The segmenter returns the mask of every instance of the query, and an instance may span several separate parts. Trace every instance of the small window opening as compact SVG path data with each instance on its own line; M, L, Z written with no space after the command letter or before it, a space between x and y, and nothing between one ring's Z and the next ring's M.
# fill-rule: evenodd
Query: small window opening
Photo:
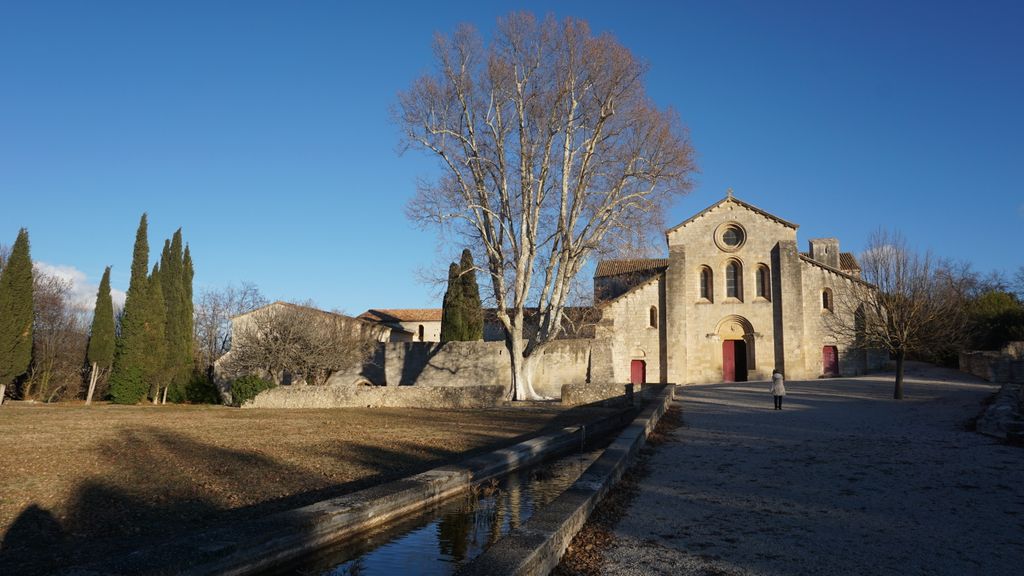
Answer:
M713 292L712 272L709 268L705 267L701 269L700 276L700 298L706 300L711 301Z
M419 325L418 328L418 340L422 342L424 339L425 334L425 330L423 325Z
M827 288L822 291L822 310L833 311L833 295L831 289Z
M742 273L740 263L733 261L727 265L726 272L726 296L732 298L742 299Z
M649 311L649 326L652 328L658 328L658 311L656 306L652 306Z
M756 278L756 293L758 297L769 299L771 295L770 280L770 273L767 266L762 265L758 268L758 272Z

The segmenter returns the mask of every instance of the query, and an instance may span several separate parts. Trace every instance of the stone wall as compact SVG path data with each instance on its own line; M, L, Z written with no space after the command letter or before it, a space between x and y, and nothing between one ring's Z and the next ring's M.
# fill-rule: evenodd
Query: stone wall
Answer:
M1024 383L1024 342L1011 342L1003 349L999 351L978 351L962 352L959 356L960 370L995 383Z
M559 398L564 384L576 382L608 381L612 379L612 347L606 339L566 339L551 342L544 346L533 360L532 381L535 391L542 396L550 398Z
M508 353L503 342L472 341L439 343L433 342L396 342L384 344L384 365L385 383L389 386L440 386L455 387L495 384L508 387L511 382Z
M486 408L503 404L506 387L497 385L467 386L457 388L441 386L378 386L332 385L320 386L302 385L282 386L262 392L246 403L241 408L334 408L357 407L459 408Z
M499 385L507 389L511 384L511 371L507 348L503 342L474 341L470 342L426 343L387 343L383 345L384 382L389 386L416 386L461 387L484 385ZM605 339L566 339L551 342L536 352L530 366L535 391L543 396L555 398L559 397L562 385L570 382L607 381L612 379L611 346Z
M561 403L566 406L575 406L593 403L609 399L623 397L629 394L634 388L633 384L611 383L579 383L563 385L561 392Z
M663 389L666 384L648 384L640 386L635 386L631 384L611 383L575 383L562 386L561 393L561 404L568 406L575 406L613 400L624 401L631 392L639 398L646 398L654 393Z

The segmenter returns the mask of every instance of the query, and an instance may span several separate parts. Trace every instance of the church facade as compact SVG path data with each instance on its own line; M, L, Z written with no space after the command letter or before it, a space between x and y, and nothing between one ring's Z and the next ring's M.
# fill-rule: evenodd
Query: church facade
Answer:
M790 379L856 375L881 367L888 358L876 352L859 349L832 332L828 316L846 313L839 305L854 283L862 282L854 255L841 252L835 238L811 239L807 253L798 250L796 225L730 195L666 232L668 258L658 259L611 260L599 262L594 279L595 302L602 313L594 336L610 340L612 381L661 382L684 384L768 379L776 367Z

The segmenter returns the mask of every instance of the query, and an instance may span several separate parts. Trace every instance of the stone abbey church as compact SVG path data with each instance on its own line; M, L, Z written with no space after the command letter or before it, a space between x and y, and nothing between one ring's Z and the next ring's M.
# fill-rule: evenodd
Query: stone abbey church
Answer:
M567 385L579 390L622 390L616 384L671 383L680 385L768 379L776 367L790 379L804 380L826 376L855 375L880 368L888 359L885 355L855 348L829 330L835 315L845 314L844 297L861 280L859 267L852 254L840 252L836 238L811 239L807 253L798 250L796 225L729 195L666 232L668 258L599 261L594 276L594 306L566 309L571 332L537 350L531 373L532 386L541 396L561 398ZM356 318L317 310L312 311L361 329L369 328L380 343L372 358L356 369L333 374L327 383L341 385L324 389L308 388L309 394L281 389L264 406L319 407L372 404L386 399L363 397L406 386L418 386L416 391L484 405L499 403L512 382L503 332L493 316L485 311L484 341L439 343L441 309L371 309ZM233 318L233 331L245 325L252 312ZM435 390L439 388L463 388L461 396ZM283 309L294 305L276 303L267 308Z
M595 336L610 341L613 381L664 382L683 384L767 379L777 367L790 379L859 374L882 366L885 356L852 348L829 331L827 316L841 312L835 304L860 277L860 270L853 254L840 252L838 239L810 239L808 252L799 251L796 234L798 226L732 196L731 192L723 199L666 232L669 258L601 261L594 276L595 303L602 312Z

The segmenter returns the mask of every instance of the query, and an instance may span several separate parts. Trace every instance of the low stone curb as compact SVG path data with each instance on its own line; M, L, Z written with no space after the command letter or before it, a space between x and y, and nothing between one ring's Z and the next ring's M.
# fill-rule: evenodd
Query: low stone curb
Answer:
M75 567L61 572L66 575L120 574L248 575L266 571L414 512L434 505L464 492L485 481L579 448L585 439L605 435L628 424L636 411L629 409L588 424L533 438L510 447L430 470L413 476L295 509L273 514L244 526L222 527L161 545L139 550L125 557L95 565Z
M976 422L976 430L980 433L1002 439L1019 442L1024 436L1024 415L1020 414L1021 399L1024 392L1024 385L1017 383L1004 383L996 394L995 400L989 405Z
M516 575L546 575L556 567L571 541L581 529L597 505L628 468L674 397L674 386L665 386L652 401L568 490L535 514L521 527L500 540L483 554L456 572L459 576Z

